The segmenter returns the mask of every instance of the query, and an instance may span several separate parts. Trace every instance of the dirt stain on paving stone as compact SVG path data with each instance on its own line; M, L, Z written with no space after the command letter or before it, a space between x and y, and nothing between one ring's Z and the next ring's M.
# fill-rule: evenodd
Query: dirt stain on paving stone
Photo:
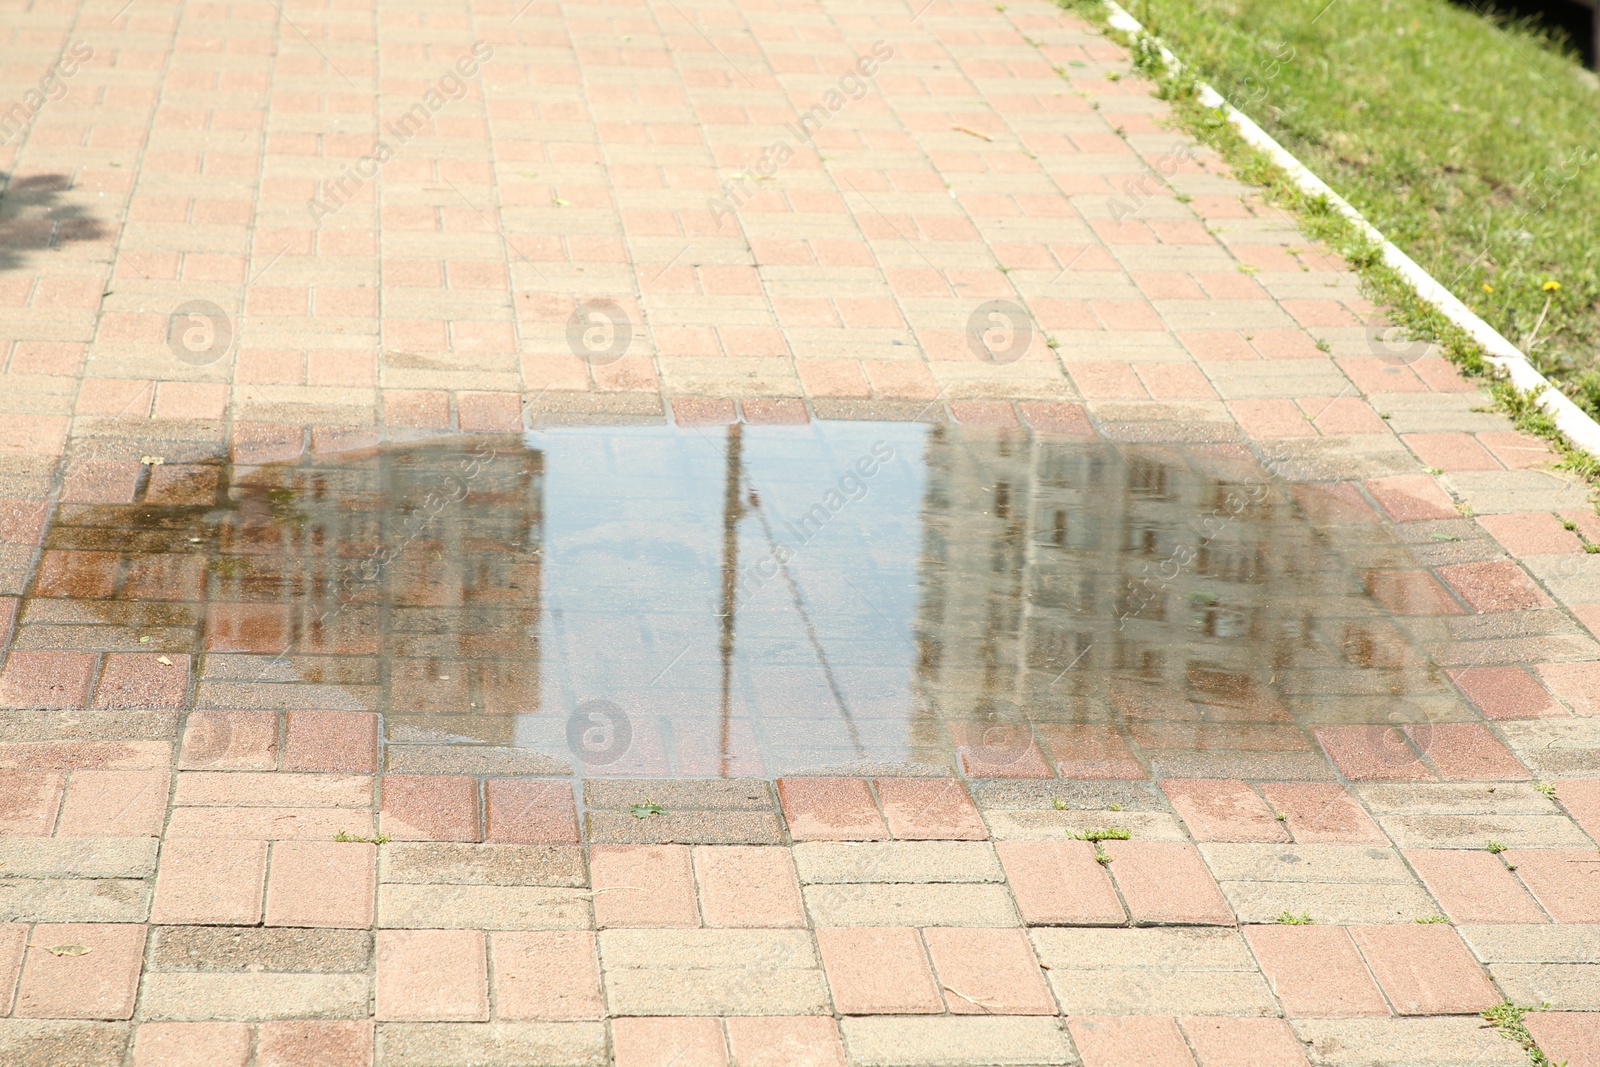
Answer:
M1409 545L1350 484L1285 485L1240 447L1124 446L1011 430L923 424L819 421L797 426L559 428L506 437L437 437L253 466L223 461L148 465L128 502L58 505L14 627L13 653L90 652L143 655L119 668L122 689L165 694L182 709L377 711L386 745L533 753L588 775L738 777L827 772L934 772L961 765L971 774L1141 778L1149 774L1326 777L1310 726L1474 718L1422 649L1441 613L1463 611L1430 577Z

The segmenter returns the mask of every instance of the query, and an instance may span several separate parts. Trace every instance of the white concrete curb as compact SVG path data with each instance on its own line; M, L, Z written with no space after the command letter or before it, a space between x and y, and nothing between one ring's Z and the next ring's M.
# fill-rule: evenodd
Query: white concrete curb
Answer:
M1592 455L1600 456L1600 426L1532 366L1525 354L1472 311L1367 221L1364 216L1323 182L1261 128L1203 81L1198 86L1198 100L1205 106L1222 111L1244 140L1270 157L1304 193L1323 197L1381 247L1385 263L1406 279L1421 299L1435 307L1451 322L1469 334L1486 352L1486 361L1505 370L1513 386L1534 395L1537 404L1552 415L1557 426L1570 443ZM1150 36L1141 23L1113 0L1103 0L1109 13L1108 25L1135 38ZM1164 46L1160 46L1160 55L1171 70L1181 69L1182 63Z

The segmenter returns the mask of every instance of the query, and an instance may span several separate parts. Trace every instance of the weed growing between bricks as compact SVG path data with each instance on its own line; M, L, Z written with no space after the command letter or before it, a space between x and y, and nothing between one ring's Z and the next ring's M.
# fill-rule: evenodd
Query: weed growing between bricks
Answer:
M1107 26L1108 12L1101 0L1057 0L1062 6L1092 20L1106 35L1129 49L1135 70L1155 84L1155 96L1172 104L1179 125L1217 150L1238 178L1263 190L1269 201L1293 214L1302 233L1324 243L1347 262L1356 273L1365 296L1384 307L1409 339L1437 344L1443 356L1466 374L1486 383L1497 407L1521 430L1548 441L1563 457L1555 468L1571 472L1593 486L1600 487L1600 460L1573 445L1557 429L1554 418L1538 406L1533 395L1517 389L1487 358L1482 346L1435 307L1423 300L1403 277L1383 262L1381 249L1324 197L1305 194L1266 154L1245 142L1220 110L1204 106L1196 99L1199 80L1190 69L1168 70L1161 54L1162 42L1147 33L1136 40Z
M1503 1003L1482 1013L1482 1017L1503 1037L1516 1043L1527 1052L1531 1067L1566 1067L1566 1061L1552 1063L1539 1048L1523 1020L1526 1012L1549 1009L1548 1003L1537 1006L1520 1006L1508 1000Z

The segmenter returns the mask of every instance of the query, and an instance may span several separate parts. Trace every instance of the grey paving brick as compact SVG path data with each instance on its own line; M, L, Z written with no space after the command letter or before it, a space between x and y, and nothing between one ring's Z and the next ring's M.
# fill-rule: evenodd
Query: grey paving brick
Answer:
M608 1062L604 1024L583 1022L494 1022L486 1023L381 1023L377 1028L377 1061L387 1067L523 1067L536 1064L545 1067L601 1067Z
M187 973L153 972L143 976L138 1012L141 1018L155 1020L365 1019L370 1015L371 979L365 974L224 973Z
M807 910L816 926L966 926L997 927L1019 925L1019 918L1004 886L981 884L948 884L867 883L861 884L813 884L802 887Z
M371 931L297 928L223 927L155 927L148 959L152 971L201 972L365 973L371 964L373 939Z
M440 883L496 885L539 885L581 887L589 884L582 847L572 845L475 844L442 842L394 842L379 847L379 880L392 883Z
M1295 1020L1290 1024L1305 1046L1314 1067L1510 1067L1526 1067L1527 1057L1517 1045L1502 1038L1475 1017L1443 1018Z
M851 1063L865 1067L997 1067L1004 1065L1054 1065L1080 1062L1059 1020L1034 1017L966 1017L952 1016L927 1018L901 1017L845 1018L840 1025Z
M383 883L377 893L377 918L379 927L428 929L449 928L497 930L520 929L587 929L591 922L591 898L587 891L565 887Z
M1004 875L992 845L986 842L895 841L891 842L799 842L792 849L800 880L804 883L913 883L1002 882Z

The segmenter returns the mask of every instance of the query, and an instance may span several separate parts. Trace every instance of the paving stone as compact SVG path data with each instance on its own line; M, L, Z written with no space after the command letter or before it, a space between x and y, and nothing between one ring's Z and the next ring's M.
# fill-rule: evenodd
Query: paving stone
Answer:
M142 1019L172 1021L366 1018L370 1010L371 980L364 974L226 973L151 973L144 976L138 1008Z
M1346 929L1338 926L1268 924L1244 926L1243 932L1287 1017L1340 1017L1389 1016L1389 1007Z
M1027 925L1121 925L1127 917L1108 873L1096 858L1093 845L1088 842L1066 841L1004 841L995 845L1022 918Z
M1065 836L1113 827L1129 830L1134 838L1141 841L1176 842L1189 840L1178 818L1168 813L1148 811L1068 810L1030 811L998 810L985 814L994 840L1021 839L1060 839Z
M1387 844L1387 837L1343 787L1332 783L1304 782L1269 782L1260 784L1261 795L1284 817L1285 824L1297 843L1346 843Z
M1600 1062L1600 1016L1567 1012L1541 1012L1528 1013L1523 1019L1539 1047L1553 1063L1565 1062L1569 1067L1589 1067Z
M155 872L158 842L147 838L121 838L107 837L75 839L0 839L0 867L11 877L42 878L118 878L141 879Z
M0 1020L0 1055L22 1067L120 1067L130 1036L128 1024L124 1023L15 1019Z
M163 844L162 864L157 876L150 921L163 924L213 923L227 925L250 925L260 921L268 852L265 841L209 841L177 840Z
M257 1060L259 1067L309 1067L314 1064L329 1067L371 1067L375 1035L373 1023L369 1021L295 1021L265 1022L258 1027Z
M1559 923L1582 922L1600 922L1600 894L1595 886L1600 880L1600 853L1587 849L1512 849L1502 853L1507 866L1512 869L1553 919Z
M1034 1017L882 1017L846 1018L840 1025L851 1062L866 1067L1007 1067L1011 1065L1048 1065L1078 1063L1059 1021Z
M146 928L135 924L40 924L34 926L16 994L14 1012L18 1017L35 1018L123 1020L132 1017L144 952Z
M366 973L371 964L373 934L364 930L203 927L168 927L155 927L149 965L153 971L198 972Z
M857 884L809 884L802 891L808 913L815 924L834 926L863 925L950 926L1017 926L1018 919L1007 892L1000 886L983 884L909 883L865 883Z
M1500 1002L1499 995L1453 928L1445 925L1352 926L1350 933L1394 1008L1400 1015L1477 1014Z
M729 844L774 845L783 843L784 837L778 815L766 812L726 811L671 811L642 820L626 813L589 811L585 816L586 838L597 844Z
M487 1021L489 1014L486 939L478 930L415 930L379 930L376 941L375 1017L383 1021Z
M1377 1067L1387 1064L1404 1064L1408 1067L1524 1067L1527 1058L1520 1048L1500 1037L1478 1019L1441 1017L1389 1019L1310 1019L1293 1021L1291 1025L1308 1050L1311 1063L1317 1067Z
M25 921L54 922L142 922L147 918L149 907L149 886L142 880L104 878L27 878L0 883L0 922Z
M912 927L875 926L871 927L819 927L815 935L835 1007L842 1015L869 1015L942 1014L946 1007L929 962L928 953L918 930Z
M594 846L591 850L591 875L594 887L594 911L597 926L699 926L699 918L690 849L682 845L657 846Z
M1019 1015L1055 1015L1058 1009L1047 988L1031 946L1023 930L958 927L936 927L925 930L922 935L947 1004L952 1014Z
M1194 928L1121 929L1041 928L1029 932L1040 962L1049 968L1047 977L1063 1011L1069 1014L1276 1015L1277 1005L1237 931Z
M786 778L779 780L778 789L791 835L798 840L841 840L880 839L890 836L865 781L841 778Z
M608 1008L613 1015L763 1015L816 1014L827 1010L827 994L808 932L783 930L675 929L619 929L601 931L599 942Z
M778 847L700 846L692 850L702 920L706 926L727 927L775 928L805 926L805 914L795 868L787 849Z
M595 937L589 931L510 931L493 933L490 938L490 959L493 976L495 1012L498 1018L558 1020L599 1019L604 1015Z
M1202 1017L1181 1019L1180 1023L1202 1067L1304 1067L1308 1062L1305 1052L1291 1030L1281 1019Z
M267 886L264 923L272 926L368 929L373 923L375 884L376 846L368 843L346 842L279 842L272 845L272 864Z
M1169 780L1160 783L1179 815L1185 821L1196 841L1287 841L1289 836L1285 828L1278 823L1264 801L1243 781L1191 779Z
M587 891L561 887L387 883L379 886L377 897L377 923L382 928L424 928L439 927L492 930L511 929L588 929L591 920L590 895Z
M1181 843L1134 841L1106 841L1103 851L1112 858L1108 866L1133 921L1138 924L1193 923L1231 925L1235 921L1233 912L1194 846Z
M955 842L796 842L791 853L802 883L873 883L1000 882L1005 877L992 846L987 844Z
M703 1064L727 1064L727 1045L720 1020L708 1018L619 1018L611 1022L613 1059L619 1067L652 1067L657 1064L683 1064L687 1067Z
M579 887L589 885L582 851L577 847L554 845L429 843L395 843L379 846L379 875L382 882L430 884L539 885Z
M800 1017L732 1018L725 1020L729 1045L735 1062L742 1067L845 1067L846 1060L837 1022L831 1017Z
M454 1067L467 1063L485 1067L520 1067L527 1064L539 1064L543 1067L602 1067L607 1061L605 1028L601 1023L493 1022L482 1024L416 1023L383 1023L377 1029L378 1061L388 1067Z
M1194 1067L1196 1062L1175 1019L1161 1016L1129 1015L1125 1016L1079 1016L1069 1020L1069 1028L1085 1067L1120 1067L1146 1063L1152 1067Z
M253 1051L253 1036L248 1025L240 1023L182 1022L176 1023L147 1023L139 1027L135 1036L133 1055L133 1067L246 1067Z

